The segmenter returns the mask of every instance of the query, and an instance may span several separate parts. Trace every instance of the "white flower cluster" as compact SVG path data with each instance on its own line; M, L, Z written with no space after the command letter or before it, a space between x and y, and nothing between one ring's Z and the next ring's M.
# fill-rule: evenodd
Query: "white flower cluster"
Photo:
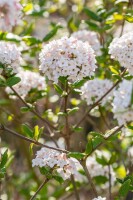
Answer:
M32 166L35 167L33 166L43 167L47 166L53 169L54 167L58 170L57 171L64 180L68 179L73 174L77 174L77 171L75 163L71 158L67 158L67 155L64 153L58 152L58 151L46 148L41 148L41 150L37 151L36 158L32 160Z
M31 89L37 88L38 90L42 90L46 89L46 83L45 78L40 75L39 73L33 72L27 70L25 71L21 69L19 73L18 72L17 77L21 78L21 81L17 84L13 86L13 87L18 94L23 98L25 98L27 96ZM15 98L17 97L13 95L12 96L13 92L8 86L6 89L6 91L9 95L10 94L11 97Z
M98 36L95 32L91 31L83 30L79 30L81 31L74 32L71 36L76 38L77 39L82 41L83 42L88 42L89 44L93 49L96 55L99 56L101 55L101 51L100 49L101 47L99 39L98 41Z
M117 119L119 125L126 124L124 123L129 122L133 120L133 108L131 108L131 97L133 94L133 81L123 80L120 84L118 89L114 91L113 109L114 117L115 118Z
M95 78L94 80L90 80L85 83L81 88L81 98L86 101L88 105L91 105L98 100L112 87L113 83L109 80L106 79L102 80ZM106 104L106 103L109 99L110 97L111 99L111 93L109 93L104 99L103 97L102 104L102 105Z
M122 37L118 38L114 38L114 39L110 45L109 48L109 54L111 54L111 58L115 59L115 60L119 61L119 62L123 67L127 68L130 74L133 75L133 32L131 32L124 34Z
M19 4L19 0L0 0L0 29L3 31L11 31L12 27L18 24L20 20L22 14L21 13L22 7L20 3Z
M128 151L128 156L131 163L133 164L133 146L129 148Z
M13 72L13 73L17 73L20 66L21 54L16 45L14 44L9 43L2 41L0 43L0 63L4 65L6 67L12 68Z
M72 37L69 38L65 37L60 38L62 39L51 41L49 44L45 45L40 55L40 60L41 62L40 69L49 79L53 81L58 82L58 78L61 76L68 77L69 80L75 81L83 79L83 77L91 76L94 75L94 72L96 68L95 61L96 63L94 52L90 45L74 38Z
M97 162L96 158L99 157L99 158L103 156L108 159L109 159L110 155L104 151L98 151L97 149L96 154L92 154L94 155L87 158L86 165L88 169L91 173L91 176L92 178L98 176L104 176L108 178L109 180L109 170L108 166L103 166ZM114 185L116 178L115 174L112 167L110 168L111 180L111 185ZM103 187L106 188L110 185L108 184L110 183L106 182Z
M105 197L97 196L99 197L92 199L95 200L106 200L106 198Z

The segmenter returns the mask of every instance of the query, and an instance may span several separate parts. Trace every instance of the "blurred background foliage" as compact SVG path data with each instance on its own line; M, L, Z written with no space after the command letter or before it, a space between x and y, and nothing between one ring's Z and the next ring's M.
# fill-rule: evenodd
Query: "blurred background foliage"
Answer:
M0 32L0 40L15 42L20 48L23 58L22 67L34 71L38 71L39 61L38 56L43 44L66 35L69 36L74 32L80 29L87 29L97 32L100 41L102 46L102 55L96 57L97 61L99 67L97 71L96 76L103 79L108 78L114 81L118 80L121 68L117 62L111 60L108 54L108 47L114 36L120 36L124 33L133 30L133 2L128 0L32 0L21 0L23 7L23 20L19 26L15 27L12 33ZM0 146L1 152L4 156L4 162L1 166L0 180L1 188L1 200L29 200L44 178L38 170L31 167L31 161L33 157L33 150L32 146L21 140L0 132L1 140ZM31 133L34 138L37 130L37 136L41 132L40 141L45 142L49 140L45 135L46 130L39 130L45 125L31 113L24 110L22 103L18 100L11 100L5 92L3 86L0 89L0 122L6 125L10 128L29 137ZM114 199L118 200L117 196L118 190L122 182L127 181L133 170L128 159L127 161L127 150L133 143L132 135L125 137L124 133L111 138L111 142L105 144L103 149L111 151L116 155L112 163L114 167L116 175L118 179L116 186L113 190ZM32 91L26 99L28 103L33 103L36 108L45 118L49 119L52 123L56 123L59 117L59 112L62 101L59 89L55 89L50 82L47 90L42 92ZM71 139L71 150L84 152L87 141L89 131L104 132L108 129L100 112L96 111L96 116L89 115L82 125L85 131L75 132ZM70 181L66 181L61 184L52 179L42 190L38 195L36 199L51 200L62 199L74 199L73 192L73 187ZM75 90L71 96L69 103L70 109L80 106L79 114L82 116L85 111L86 106L80 99L78 92ZM117 125L116 121L112 119L112 114L109 108L101 107L101 112L109 125L110 129ZM85 183L77 183L82 199L91 199L91 190L88 197L88 185ZM70 116L70 121L73 125L79 118L77 112ZM60 137L58 133L54 136L57 140ZM130 79L129 74L125 78ZM97 178L97 183L100 184L100 182ZM104 190L100 193L107 193ZM80 140L82 143L78 144ZM124 197L120 199L126 199Z

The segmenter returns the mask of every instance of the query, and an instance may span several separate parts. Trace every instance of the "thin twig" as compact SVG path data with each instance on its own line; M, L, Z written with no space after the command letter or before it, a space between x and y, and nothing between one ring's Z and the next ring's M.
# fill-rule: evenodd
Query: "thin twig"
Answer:
M108 129L110 129L109 125L102 111L102 109L100 105L99 106L99 111L102 119Z
M86 165L86 161L82 161L80 162L83 167L84 170L88 180L90 184L92 189L95 196L96 197L98 197L98 194L95 186L93 182L89 171Z
M15 94L23 103L28 109L29 107L30 112L32 112L34 114L42 121L47 125L47 129L48 127L48 126L54 129L56 128L49 122L45 119L41 117L41 115L28 104L17 92L13 87L10 87L11 89Z
M43 187L45 185L46 185L49 180L47 177L44 181L39 187L35 193L30 199L31 200L35 199L35 198L40 191Z
M51 147L41 143L37 141L30 138L24 136L16 132L9 129L3 125L0 125L0 130L6 131L7 132L20 138L26 141L34 144L40 146L50 149L52 149L60 152L69 153L69 151L62 149L54 147Z
M79 194L77 188L74 176L72 175L71 174L71 179L74 189L75 196L76 200L80 200Z
M17 92L13 87L10 87L12 90L16 95L23 103L27 108L29 108L30 111L37 116L40 120L44 122L47 129L49 133L51 139L54 143L56 146L57 148L58 146L58 145L56 141L53 137L53 131L52 133L51 128L54 129L56 129L54 126L49 123L46 119L42 118L40 114L29 105Z
M88 111L87 110L83 116L75 126L75 128L79 128L78 127L84 120L88 114L88 112L89 114L91 110L95 108L95 107L99 105L100 102L112 91L121 81L122 80L118 80L104 95L92 105ZM121 77L123 77L126 71L126 69L122 72Z
M103 139L106 141L118 132L124 127L124 124L119 127L111 134L107 137ZM93 149L90 153L90 154L85 157L85 161L89 155L90 156L94 151L95 153L95 149L96 151L100 146L104 144L104 142L102 142L94 148Z

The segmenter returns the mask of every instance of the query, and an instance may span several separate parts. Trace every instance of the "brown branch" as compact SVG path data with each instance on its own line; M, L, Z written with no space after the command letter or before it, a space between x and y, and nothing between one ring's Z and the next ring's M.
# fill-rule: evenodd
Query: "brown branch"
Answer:
M74 192L75 194L76 200L80 200L79 194L77 188L74 176L72 174L71 176L71 180L74 188Z
M75 126L75 128L79 128L77 127L83 122L86 117L87 117L88 113L90 113L91 110L97 106L98 106L101 101L115 88L121 81L122 80L118 80L104 95L92 105L88 111L87 110L83 116ZM122 72L121 77L122 78L123 77L126 71L126 69Z
M32 143L38 146L45 147L46 148L55 150L60 152L69 153L69 151L54 147L51 147L41 143L35 140L24 136L16 132L9 129L3 125L0 125L0 130L6 131L7 132L24 140L30 143Z
M48 183L49 179L47 177L44 181L39 187L35 193L30 199L31 200L35 199L35 198L40 191L43 187L44 186Z
M95 186L93 182L89 171L86 165L86 161L87 160L83 161L80 162L83 167L84 170L88 180L90 184L92 189L95 196L96 197L98 197L98 194Z
M56 128L49 122L45 119L41 117L41 116L37 111L33 109L34 108L30 106L17 92L13 87L10 87L11 89L15 94L23 103L28 109L29 107L30 112L31 112L36 115L39 119L45 123L47 128L48 128L48 126L54 129Z
M106 141L111 137L121 130L124 126L124 124L119 127L111 134L107 137L103 139ZM102 145L105 143L103 142L102 142L94 148L91 152L90 154L85 156L85 160L86 160L88 156L89 156Z

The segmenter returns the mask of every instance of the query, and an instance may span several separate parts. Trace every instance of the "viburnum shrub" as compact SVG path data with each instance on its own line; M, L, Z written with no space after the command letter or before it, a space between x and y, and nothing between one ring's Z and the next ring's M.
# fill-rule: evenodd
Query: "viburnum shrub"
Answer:
M0 135L1 139L0 148L0 198L3 200L21 199L30 200L36 199L49 200L54 200L58 199L63 200L133 200L133 24L133 4L132 0L95 0L91 1L41 0L32 1L28 0L0 0Z

